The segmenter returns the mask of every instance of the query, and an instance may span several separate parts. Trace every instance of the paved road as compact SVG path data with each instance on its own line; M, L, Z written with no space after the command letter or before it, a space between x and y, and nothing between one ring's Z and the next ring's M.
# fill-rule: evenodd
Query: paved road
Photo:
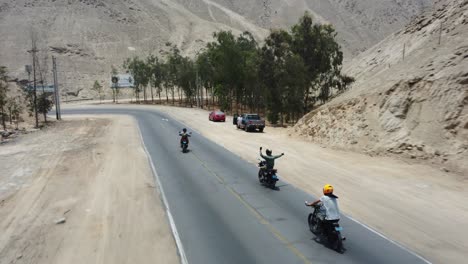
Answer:
M344 216L341 221L347 239L345 243L346 253L340 254L331 250L314 240L314 235L309 232L306 219L311 210L303 204L304 200L313 200L312 196L280 180L278 184L279 190L271 190L260 185L256 177L257 169L255 165L247 162L215 143L197 133L193 133L188 153L184 154L180 151L178 132L184 125L164 114L156 111L133 107L97 106L75 110L65 110L65 114L128 114L134 116L139 124L143 139L155 167L170 208L188 262L204 264L217 263L380 263L426 263L424 260ZM287 160L287 153L283 159Z

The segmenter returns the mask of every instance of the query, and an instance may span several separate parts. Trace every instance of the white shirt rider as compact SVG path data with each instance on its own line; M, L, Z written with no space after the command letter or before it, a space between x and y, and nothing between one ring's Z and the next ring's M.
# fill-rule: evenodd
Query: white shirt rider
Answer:
M318 200L312 203L306 202L307 207L308 206L314 206L319 203L321 203L322 204L321 209L322 212L325 216L325 220L330 221L340 220L340 213L337 200L339 198L333 194L333 186L332 186L328 184L324 186L323 191L324 195Z
M324 195L320 198L320 202L321 202L323 206L322 207L324 211L325 215L325 220L339 220L340 218L340 213L337 201L337 197L332 194L330 195Z

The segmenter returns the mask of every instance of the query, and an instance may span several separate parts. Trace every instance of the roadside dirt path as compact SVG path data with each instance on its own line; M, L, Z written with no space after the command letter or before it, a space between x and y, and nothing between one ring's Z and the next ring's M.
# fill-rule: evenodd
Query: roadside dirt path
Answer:
M232 126L232 117L227 118L226 123L214 123L208 121L208 112L203 110L160 106L155 107L168 113L197 131L248 161L254 163L259 156L259 147L272 148L275 155L284 152L285 156L277 160L276 166L282 179L310 193L321 196L321 187L328 182L335 186L336 193L340 198L340 206L345 213L375 229L391 239L399 242L435 263L465 263L468 256L468 181L466 177L449 174L428 166L413 164L382 157L370 157L365 155L328 149L297 139L289 137L287 129L266 127L265 133L247 133ZM304 200L312 198L304 196ZM191 140L196 140L195 134Z
M0 195L0 263L113 263L179 263L174 241L140 138L136 123L131 117L77 118L64 117L66 121L56 124L56 127L20 138L17 142L7 144L0 147ZM61 225L54 222L62 217L66 218L66 222Z

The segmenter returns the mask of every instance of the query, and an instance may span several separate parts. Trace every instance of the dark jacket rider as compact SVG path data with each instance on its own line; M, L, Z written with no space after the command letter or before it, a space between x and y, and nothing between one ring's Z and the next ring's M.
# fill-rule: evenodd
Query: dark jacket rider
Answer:
M262 147L260 147L260 155L266 162L266 166L267 170L272 170L274 167L274 160L283 156L285 154L283 153L279 155L275 156L272 155L272 151L268 149L266 151L266 155L265 157L262 153Z
M189 143L189 139L187 139L191 136L188 132L187 134L187 129L185 128L183 128L183 132L181 133L179 132L180 137L181 135L180 144L182 148L182 143L185 139L187 141L187 145Z

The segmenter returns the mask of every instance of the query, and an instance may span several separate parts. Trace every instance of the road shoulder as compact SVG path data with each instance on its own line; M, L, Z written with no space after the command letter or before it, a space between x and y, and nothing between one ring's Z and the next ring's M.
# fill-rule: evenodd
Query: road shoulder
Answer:
M0 156L3 161L16 162L16 171L21 170L28 172L23 174L24 180L16 183L16 187L4 193L0 207L0 259L6 263L179 263L177 251L160 196L159 190L154 180L150 165L142 144L136 121L130 117L107 116L103 118L68 118L55 129L31 139L20 140L13 145L0 147ZM0 170L11 174L11 168L5 168L1 165ZM10 182L15 182L10 178L3 180ZM58 224L61 220L66 222Z

